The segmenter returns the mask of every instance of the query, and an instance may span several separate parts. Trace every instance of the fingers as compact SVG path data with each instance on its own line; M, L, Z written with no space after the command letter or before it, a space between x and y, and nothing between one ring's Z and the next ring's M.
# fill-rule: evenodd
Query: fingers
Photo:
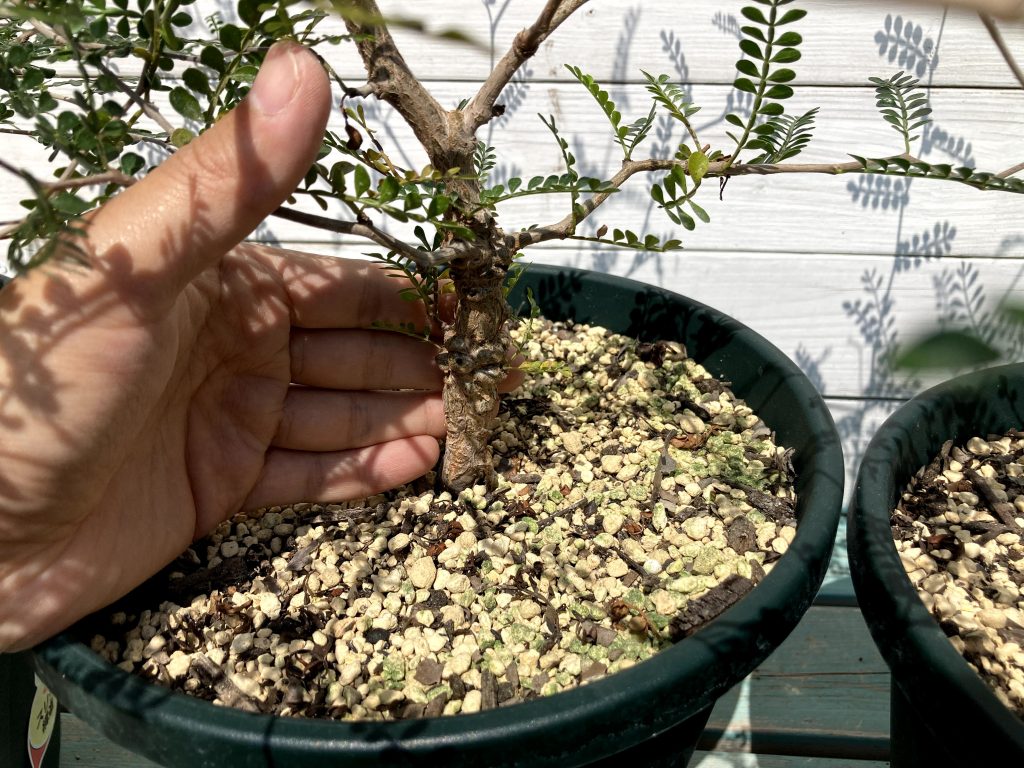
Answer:
M89 219L88 245L102 270L124 280L124 288L140 306L155 301L157 310L174 299L186 283L243 239L293 191L314 160L320 145L330 106L330 92L327 77L315 56L297 44L284 41L271 48L249 95L241 104L138 183L103 206Z
M244 509L256 509L273 505L291 503L298 499L317 502L337 502L364 497L403 484L421 476L435 465L439 456L439 445L433 437L416 436L352 450L329 453L308 453L299 451L273 450L268 453L263 472L244 505Z
M265 246L246 244L236 250L245 258L257 260L278 274L287 293L292 313L292 325L304 328L369 328L374 326L393 327L411 326L418 330L426 327L427 319L422 302L403 300L402 293L410 284L404 276L373 261L327 257Z
M442 376L434 361L439 349L430 342L396 333L362 330L315 330L295 329L291 334L290 349L292 381L305 386L343 390L384 390L411 389L437 391L441 388Z
M445 421L440 395L409 392L343 392L295 387L286 396L283 415L272 445L291 450L323 452L368 446L416 435L430 435L441 438L445 433Z

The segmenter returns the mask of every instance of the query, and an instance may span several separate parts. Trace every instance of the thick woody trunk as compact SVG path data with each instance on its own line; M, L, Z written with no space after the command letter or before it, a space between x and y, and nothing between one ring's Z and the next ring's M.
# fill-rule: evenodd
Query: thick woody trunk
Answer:
M504 291L504 279L511 262L511 255L501 241L500 230L494 229L491 249L469 263L453 263L450 269L458 300L455 321L446 330L444 341L445 350L438 358L445 375L443 394L447 423L447 434L442 479L449 488L458 491L481 481L490 483L493 470L489 443L499 404L497 386L505 375L508 309Z
M405 118L426 151L433 166L443 172L458 168L461 173L448 181L449 192L460 202L448 213L476 234L472 254L453 259L449 267L458 301L455 319L445 330L443 351L437 358L444 375L444 400L447 422L447 434L442 482L457 492L479 482L491 483L493 472L489 443L499 404L497 388L505 373L508 344L507 320L509 316L503 285L513 255L492 215L486 211L466 212L479 200L480 183L471 176L476 145L475 131L485 119L467 120L465 111L445 111L410 71L384 24L363 24L349 17L345 20L366 65L372 92L392 105ZM380 16L375 0L351 0L350 5L374 19ZM490 115L492 98L482 107L484 115ZM516 67L510 64L506 76L510 78Z

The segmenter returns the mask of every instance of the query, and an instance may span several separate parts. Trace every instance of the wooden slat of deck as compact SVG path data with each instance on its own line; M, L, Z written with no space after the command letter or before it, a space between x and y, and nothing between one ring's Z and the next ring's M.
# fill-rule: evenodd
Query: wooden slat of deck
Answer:
M858 609L845 607L813 606L789 638L754 673L717 703L700 744L701 749L881 760L888 755L889 709L889 674Z
M696 752L687 768L886 768L888 762L810 757L804 757L739 753L726 754L718 753Z

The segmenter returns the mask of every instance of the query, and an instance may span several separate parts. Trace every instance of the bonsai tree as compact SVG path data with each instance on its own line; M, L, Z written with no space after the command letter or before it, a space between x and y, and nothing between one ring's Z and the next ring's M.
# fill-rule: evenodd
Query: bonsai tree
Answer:
M412 73L390 31L394 25L418 26L407 20L386 18L374 0L331 0L331 8L255 0L238 0L232 22L215 14L202 21L192 0L19 0L5 3L0 25L0 119L5 131L29 135L62 160L50 181L0 159L1 168L23 179L32 191L26 216L2 233L10 239L9 260L16 269L30 269L53 255L68 226L191 139L244 97L266 52L275 40L290 37L318 51L337 44L354 45L366 68L366 82L346 82L324 61L342 96L343 130L326 132L321 153L290 203L274 215L313 227L365 238L385 250L377 256L409 279L408 297L425 303L436 319L443 291L455 292L455 318L443 324L443 348L436 359L444 374L444 401L448 425L442 480L455 491L492 479L490 428L499 406L497 387L508 366L510 312L505 296L517 255L531 246L551 240L575 239L659 252L679 248L682 242L626 230L580 227L614 194L639 176L656 175L649 194L677 228L691 230L709 218L697 198L720 191L731 177L782 173L871 174L942 179L983 189L1024 193L1021 165L998 174L923 162L912 154L917 131L930 119L927 99L917 80L903 73L873 78L880 115L899 135L891 155L810 164L791 162L811 141L817 110L787 114L802 42L798 23L807 13L787 0L756 0L744 9L734 87L748 96L749 109L727 113L727 141L716 147L698 136L692 118L699 108L668 75L643 73L652 106L637 121L626 120L606 90L587 73L569 63L568 70L592 96L608 123L610 141L621 150L621 163L602 178L583 176L553 116L544 119L564 160L564 174L492 181L495 151L480 139L485 127L504 113L503 94L530 58L587 0L547 0L531 24L519 32L484 81L453 108L445 108ZM430 163L421 169L403 167L377 137L362 105L373 98L388 103L407 122ZM527 195L554 195L568 203L557 220L519 228L501 226L497 213L503 202ZM642 155L643 146L660 112L679 124L681 136L669 158ZM326 211L328 200L339 201L346 213L342 219L311 212L298 200L314 201ZM324 24L334 13L344 20L344 35ZM457 46L474 44L456 32L440 32ZM406 333L427 334L425 329L401 328Z

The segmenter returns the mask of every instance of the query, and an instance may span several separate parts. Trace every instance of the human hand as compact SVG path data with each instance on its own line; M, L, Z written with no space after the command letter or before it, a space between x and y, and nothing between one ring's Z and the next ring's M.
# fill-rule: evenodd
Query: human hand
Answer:
M329 82L314 56L294 43L273 47L248 97L239 107L145 178L85 219L85 235L75 242L89 266L58 259L18 279L0 292L0 651L26 648L128 592L237 511L286 502L357 498L411 480L435 465L444 425L434 347L425 341L369 329L372 323L426 323L422 307L399 299L397 282L372 263L339 260L239 243L292 192L316 156L330 108Z

